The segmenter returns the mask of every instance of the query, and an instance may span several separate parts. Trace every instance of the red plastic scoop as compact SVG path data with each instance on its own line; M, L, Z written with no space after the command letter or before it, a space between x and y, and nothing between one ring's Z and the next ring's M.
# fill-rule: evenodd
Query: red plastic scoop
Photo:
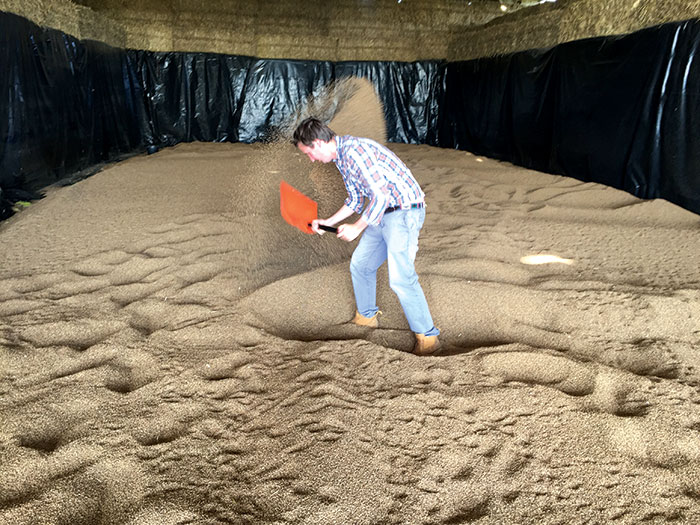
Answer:
M280 208L281 214L285 221L307 234L313 234L314 232L311 227L312 220L317 219L318 209L317 203L284 181L280 181ZM319 229L336 233L338 228L319 225Z

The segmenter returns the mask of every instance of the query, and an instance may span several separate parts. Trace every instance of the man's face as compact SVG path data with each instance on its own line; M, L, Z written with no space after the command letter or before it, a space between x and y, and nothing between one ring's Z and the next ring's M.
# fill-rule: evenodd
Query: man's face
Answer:
M325 142L319 139L315 139L310 147L300 142L297 147L313 162L318 161L324 163L331 162L334 158L332 149L330 146L330 142Z

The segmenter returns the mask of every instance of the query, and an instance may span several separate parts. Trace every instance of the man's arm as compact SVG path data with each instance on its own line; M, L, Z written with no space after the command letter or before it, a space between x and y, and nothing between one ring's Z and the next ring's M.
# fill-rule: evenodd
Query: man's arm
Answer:
M343 224L338 227L337 237L349 242L357 238L368 225L364 217L361 216L356 222L351 224ZM332 226L340 222L354 214L354 210L344 204L334 215L324 220L314 220L312 223L312 230L322 235L325 231L317 229L319 224Z
M337 237L349 242L357 238L368 225L363 215L359 218L355 223L349 224L343 224L338 227Z
M343 205L335 214L328 218L324 220L314 220L312 223L312 230L319 234L323 234L325 231L317 229L319 224L329 226L333 226L338 223L349 217L355 213L353 209L345 205Z

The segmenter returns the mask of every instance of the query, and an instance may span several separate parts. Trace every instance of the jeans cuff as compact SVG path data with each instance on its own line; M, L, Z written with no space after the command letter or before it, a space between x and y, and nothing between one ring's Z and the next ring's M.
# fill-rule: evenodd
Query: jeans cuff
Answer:
M362 315L367 318L372 318L379 310L379 308L378 307L371 310L369 310L366 312L358 312Z

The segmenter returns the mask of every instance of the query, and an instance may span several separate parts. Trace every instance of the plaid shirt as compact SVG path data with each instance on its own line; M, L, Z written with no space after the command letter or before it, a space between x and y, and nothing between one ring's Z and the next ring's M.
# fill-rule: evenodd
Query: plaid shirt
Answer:
M375 226L379 224L387 207L396 207L408 208L411 204L424 202L424 193L408 168L393 152L373 140L346 135L335 137L337 149L337 157L334 161L343 178L348 194L344 204L360 215L366 202L369 201L363 215L367 223Z

